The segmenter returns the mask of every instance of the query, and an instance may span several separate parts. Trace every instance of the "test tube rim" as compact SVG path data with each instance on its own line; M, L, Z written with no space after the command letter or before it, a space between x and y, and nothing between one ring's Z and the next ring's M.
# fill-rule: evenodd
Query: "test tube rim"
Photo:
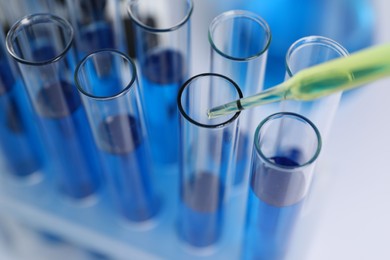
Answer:
M196 121L191 118L185 111L181 103L181 98L183 93L185 89L190 83L198 78L208 76L213 76L220 77L226 80L234 86L238 93L239 97L239 99L243 98L243 95L241 90L237 84L234 81L227 77L223 75L215 73L202 73L197 75L196 75L187 80L181 87L178 93L177 98L177 102L179 111L181 115L185 118L191 123L197 126L205 128L221 128L231 123L238 118L241 112L241 111L236 112L229 120L223 122L218 124L210 125L203 124ZM207 111L205 111L205 114L207 114Z
M118 50L114 49L100 49L89 54L82 59L78 64L75 70L74 76L75 84L78 90L84 95L95 100L106 101L106 100L110 100L123 96L130 91L135 84L134 84L137 78L137 73L136 66L133 60L128 56L124 53ZM83 88L82 88L78 78L79 73L79 69L83 66L88 59L100 53L113 53L120 56L130 64L130 68L133 73L132 72L132 77L126 87L125 87L120 91L112 95L106 96L96 96L88 92Z
M66 55L66 54L71 47L73 43L74 39L74 32L73 28L69 22L62 18L48 13L37 13L29 15L23 17L13 24L6 36L6 47L10 55L17 61L23 64L31 65L36 66L45 65L57 62L59 60ZM66 44L64 49L57 55L50 59L42 61L32 61L24 59L18 56L15 52L11 40L15 39L14 35L21 30L24 26L33 24L31 22L40 23L44 23L49 21L53 21L56 22L58 26L64 28L69 31L70 36L68 41Z
M325 46L333 50L339 54L340 54L340 57L344 57L349 56L349 54L348 50L339 43L334 40L327 37L314 35L313 36L309 36L301 38L296 41L291 45L287 51L285 58L285 63L286 71L289 77L293 77L297 72L293 73L291 69L290 62L290 58L293 53L297 50L306 46L312 45Z
M191 16L193 11L193 1L191 0L184 0L187 2L188 6L188 11L182 20L172 26L168 28L156 28L149 26L145 24L136 17L132 11L130 6L135 2L137 2L140 0L129 0L127 4L127 11L129 15L133 22L147 31L153 32L156 33L161 33L174 31L178 29L188 22Z
M231 60L238 61L249 61L257 58L261 56L268 51L271 43L272 37L272 33L268 24L264 19L255 13L243 10L232 10L223 13L214 18L210 24L208 30L208 39L211 46L217 53L226 58ZM244 58L236 57L228 55L219 49L215 43L213 39L212 33L212 29L214 28L217 23L233 18L237 18L238 17L245 17L250 19L256 22L263 28L266 33L268 39L262 50L253 55Z
M312 121L305 117L299 114L290 112L279 112L268 116L260 122L256 129L254 137L254 145L257 153L267 165L280 171L288 171L301 169L306 167L310 165L315 162L319 155L321 151L322 145L322 140L321 135L318 129ZM260 133L260 129L267 123L275 119L282 118L280 117L286 116L292 118L296 118L302 122L307 124L313 129L315 134L317 138L317 148L313 156L308 160L304 163L297 166L292 166L277 164L269 159L268 157L264 155L260 146L260 142L258 141Z

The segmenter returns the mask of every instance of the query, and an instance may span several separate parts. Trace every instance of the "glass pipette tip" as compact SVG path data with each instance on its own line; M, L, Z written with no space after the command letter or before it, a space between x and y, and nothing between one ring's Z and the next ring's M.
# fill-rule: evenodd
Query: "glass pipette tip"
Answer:
M287 99L302 100L306 101L315 99L341 91L358 87L364 84L372 82L390 75L390 44L386 44L361 50L350 56L336 59L303 70L288 80L272 88L249 97L246 97L223 105L209 109L207 112L209 119L237 112L254 107Z

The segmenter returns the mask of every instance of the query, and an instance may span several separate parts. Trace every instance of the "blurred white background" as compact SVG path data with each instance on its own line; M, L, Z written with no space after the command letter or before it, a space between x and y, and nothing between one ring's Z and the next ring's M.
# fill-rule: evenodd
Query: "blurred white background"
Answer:
M329 180L330 187L326 191L326 203L318 207L323 207L320 224L307 259L324 260L340 260L344 259L365 260L375 259L380 260L390 259L390 168L388 164L390 156L390 101L390 79L385 79L370 85L349 96L344 97L335 118L332 131L330 135L326 161L332 165L331 181ZM377 0L373 2L377 16L376 35L375 43L390 43L390 17L387 13L390 9L390 2L386 0Z

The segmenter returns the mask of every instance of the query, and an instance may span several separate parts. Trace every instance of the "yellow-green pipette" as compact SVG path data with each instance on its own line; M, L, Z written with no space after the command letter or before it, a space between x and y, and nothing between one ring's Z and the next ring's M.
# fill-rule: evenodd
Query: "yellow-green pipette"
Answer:
M307 101L322 97L337 92L354 88L362 85L390 75L390 44L386 44L366 49L347 57L335 59L325 63L302 70L290 79L272 88L252 96L243 98L208 110L208 118L214 118L233 113L253 107L282 100L289 99L302 100Z

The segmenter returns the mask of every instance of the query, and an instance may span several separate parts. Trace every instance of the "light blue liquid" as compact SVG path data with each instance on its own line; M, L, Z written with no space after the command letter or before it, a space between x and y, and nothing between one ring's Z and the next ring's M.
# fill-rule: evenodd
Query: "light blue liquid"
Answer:
M299 172L284 172L269 168L265 165L261 165L252 173L251 180L251 185L249 190L248 205L244 244L242 252L244 259L269 260L283 260L287 253L293 229L299 215L303 202L302 198L304 191L304 176ZM278 164L284 165L295 166L300 165L285 157L274 157L274 161Z
M302 204L302 202L291 206L283 207L277 207L269 205L258 198L250 188L249 197L250 202L249 207L253 210L249 210L248 222L250 227L246 231L245 250L244 248L245 259L272 260L276 260L283 259L288 249L288 241L292 230L292 226L296 220Z
M247 167L250 163L250 158L251 150L247 148L250 145L249 140L249 136L244 133L240 133L238 141L237 150L237 155L236 157L237 159L235 163L235 167L234 184L236 185L240 184L244 181Z
M0 147L7 170L13 175L19 177L26 177L42 169L44 163L44 159L42 141L39 136L34 113L33 112L30 105L22 83L19 81L14 81L12 86L4 93L0 95Z
M115 204L119 206L120 213L128 219L135 222L148 220L149 219L156 215L160 207L159 202L150 184L151 181L148 168L150 163L145 158L145 145L141 144L135 151L125 155L115 155L107 153L104 153L105 159L110 170L110 174L109 178L115 193Z
M56 157L54 157L53 170L55 174L59 177L61 190L68 196L78 199L84 198L96 192L100 185L101 170L97 158L97 152L88 123L85 112L80 99L75 91L73 86L65 82L61 82L61 85L50 85L42 89L36 99L40 123L45 133L50 139L52 149L56 150Z
M233 154L232 152L233 148L233 134L230 128L225 128L221 134L220 132L210 133L209 139L207 139L208 145L209 150L207 155L205 154L201 156L209 157L207 159L211 169L215 168L219 169L219 175L222 180L226 180L227 174L230 174L231 168L235 166L231 162ZM219 140L219 137L222 133L222 140Z
M224 194L224 187L218 176L208 173L195 174L192 179L188 180L181 188L181 197L179 209L180 214L178 230L180 238L190 245L197 247L203 247L210 246L216 243L220 238L222 230L222 219L223 213L222 206Z
M98 133L100 145L106 166L108 169L108 173L107 177L110 182L115 198L115 202L123 216L132 221L138 222L147 220L156 215L160 207L159 202L151 183L151 163L148 156L147 145L144 138L139 130L139 123L134 117L127 115L118 115L106 118L98 127Z
M103 49L111 48L112 49L118 49L118 45L116 47L114 35L110 24L104 21L97 21L93 23L86 26L81 26L80 31L80 47L79 58L81 59L90 53Z
M35 115L29 102L28 97L21 80L16 79L11 68L12 68L7 56L5 48L1 44L0 53L0 148L2 159L8 172L13 175L19 177L27 177L40 170L43 166L44 162L43 145L39 135L38 129L36 125Z
M184 80L185 62L181 54L172 50L159 50L146 58L142 67L142 84L144 105L152 147L152 153L157 163L164 164L176 163L178 160L178 120L177 97L178 91Z

